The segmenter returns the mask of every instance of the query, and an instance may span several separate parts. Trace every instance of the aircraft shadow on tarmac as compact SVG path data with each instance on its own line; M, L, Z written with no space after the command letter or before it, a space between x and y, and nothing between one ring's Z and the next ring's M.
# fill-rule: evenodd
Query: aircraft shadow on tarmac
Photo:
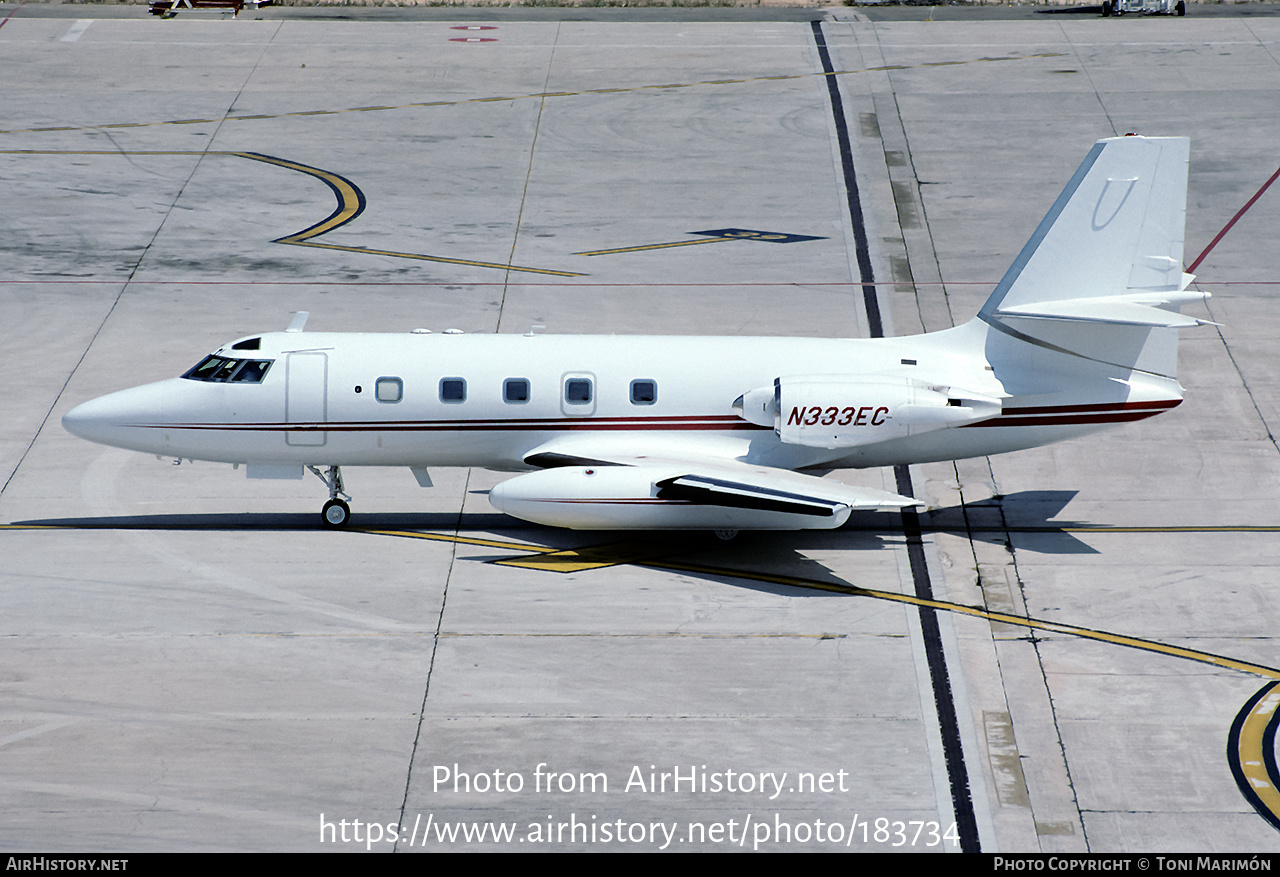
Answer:
M966 535L974 541L1011 547L1043 554L1064 555L1098 554L1097 550L1073 535L1072 530L1104 528L1095 523L1057 519L1064 507L1077 495L1077 491L1031 490L993 497L979 502L934 509L921 514L921 526L924 532L948 532Z
M656 566L768 593L817 596L884 584L849 580L808 555L810 551L862 552L898 548L915 529L896 516L874 513L856 514L839 530L763 531L740 534L736 540L722 541L708 533L648 531L582 532L530 525L499 514L436 514L364 512L353 523L348 534L417 537L481 548L480 552L459 554L460 559L559 572L572 572L619 565ZM1052 520L1076 494L1072 491L1024 491L971 504L933 509L919 515L920 533L949 533L981 542L1009 546L1016 537L1018 546L1038 553L1070 555L1099 553L1067 531L1081 524ZM274 531L301 532L326 530L313 513L227 513L216 513L52 518L14 522L12 526L94 530L204 531ZM342 539L341 530L330 534Z

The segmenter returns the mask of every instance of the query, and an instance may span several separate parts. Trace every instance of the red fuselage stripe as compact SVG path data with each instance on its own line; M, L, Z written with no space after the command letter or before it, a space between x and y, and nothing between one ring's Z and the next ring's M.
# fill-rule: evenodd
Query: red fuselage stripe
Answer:
M1152 409L1165 410L1175 407L1181 403L1181 399L1139 402L1113 403L1024 407L1005 407L1002 411L1002 416L1061 414L1078 413L1077 414L1107 412L1148 410Z
M138 423L129 425L139 428L160 429L283 432L324 431L328 432L407 431L425 432L474 431L552 431L575 430L602 431L759 431L773 428L745 422L733 415L687 415L649 418L610 417L563 419L548 418L497 420L392 421L352 422L169 423L165 424ZM1061 405L1005 408L996 418L962 426L969 428L1092 424L1117 423L1145 419L1177 406L1181 399L1137 402Z

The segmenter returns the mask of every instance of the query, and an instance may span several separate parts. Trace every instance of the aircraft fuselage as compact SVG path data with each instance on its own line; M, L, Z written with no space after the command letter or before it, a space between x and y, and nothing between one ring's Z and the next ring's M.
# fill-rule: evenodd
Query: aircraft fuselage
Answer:
M906 338L851 340L749 337L495 336L448 334L266 333L250 351L228 345L213 354L226 360L268 364L261 380L174 378L100 397L73 410L64 421L70 430L89 439L163 456L244 464L363 466L475 466L510 471L539 468L527 461L542 448L590 459L612 452L660 458L709 457L787 469L867 467L999 453L1081 435L1113 423L1158 414L1182 398L1175 381L1153 380L1140 395L1117 385L1114 404L1073 405L1072 383L1063 380L1061 393L1012 398L986 360L963 352L961 330ZM873 385L884 380L970 391L1003 400L1003 413L979 421L903 435L901 406L877 393ZM779 423L749 421L733 404L740 396L772 385L779 376L841 376L849 382L777 412ZM783 442L778 426L842 427L851 445L815 447Z

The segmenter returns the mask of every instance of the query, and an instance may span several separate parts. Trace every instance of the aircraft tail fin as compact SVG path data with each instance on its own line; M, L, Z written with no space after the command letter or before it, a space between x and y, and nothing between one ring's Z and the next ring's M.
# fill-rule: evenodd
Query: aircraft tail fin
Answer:
M1176 373L1176 330L1206 322L1179 314L1180 306L1207 298L1207 294L1187 289L1193 277L1182 272L1189 144L1188 139L1127 136L1097 142L978 314L979 319L1006 336L1064 354L1117 367L1174 377Z

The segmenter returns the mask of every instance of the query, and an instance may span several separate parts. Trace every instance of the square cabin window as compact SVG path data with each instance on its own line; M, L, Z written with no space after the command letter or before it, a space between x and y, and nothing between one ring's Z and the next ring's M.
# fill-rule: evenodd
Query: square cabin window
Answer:
M403 393L403 381L397 377L381 377L376 380L375 387L375 397L379 402L388 403L395 403L401 401Z
M509 404L519 404L528 403L530 396L530 383L528 379L518 378L509 378L503 382L503 400Z
M442 402L450 404L458 404L466 401L466 379L455 377L441 378L439 394Z
M592 381L587 378L571 378L565 381L565 403L576 405L583 405L590 404L592 400Z
M632 381L630 385L630 401L636 405L651 405L656 403L656 381L649 379L638 379Z

